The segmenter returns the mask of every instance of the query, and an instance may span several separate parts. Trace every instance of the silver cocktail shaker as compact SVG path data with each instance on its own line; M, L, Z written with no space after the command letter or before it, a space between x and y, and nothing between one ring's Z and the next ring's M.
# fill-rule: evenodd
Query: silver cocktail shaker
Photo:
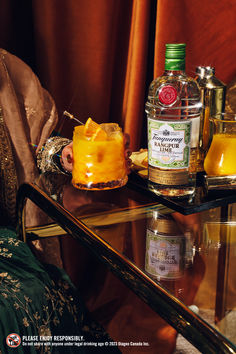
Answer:
M214 117L223 112L224 112L225 105L226 85L215 76L215 71L214 67L208 66L197 66L196 71L197 77L195 78L200 88L201 92L201 99L203 107L200 120L199 145L197 164L197 171L201 173L204 169L203 165L205 157L209 147L212 137L212 131L209 119L209 117L214 116Z

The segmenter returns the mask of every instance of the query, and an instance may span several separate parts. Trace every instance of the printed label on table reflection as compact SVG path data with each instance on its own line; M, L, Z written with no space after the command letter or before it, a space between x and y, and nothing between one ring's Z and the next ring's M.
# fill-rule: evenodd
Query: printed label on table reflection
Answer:
M184 238L182 235L176 236L163 236L155 234L151 230L147 230L146 249L146 257L145 268L148 273L153 276L158 278L165 279L176 279L183 276L184 268L184 256L183 252L184 248Z

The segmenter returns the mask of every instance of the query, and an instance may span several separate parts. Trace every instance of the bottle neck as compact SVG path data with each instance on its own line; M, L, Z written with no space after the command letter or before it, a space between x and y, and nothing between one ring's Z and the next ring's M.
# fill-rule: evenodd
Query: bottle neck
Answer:
M181 70L166 70L165 68L164 75L167 76L174 76L185 75L185 71Z
M165 71L169 72L173 72L174 76L175 75L180 72L183 73L185 72L185 58L180 58L182 59L176 58L178 59L169 58L165 58Z

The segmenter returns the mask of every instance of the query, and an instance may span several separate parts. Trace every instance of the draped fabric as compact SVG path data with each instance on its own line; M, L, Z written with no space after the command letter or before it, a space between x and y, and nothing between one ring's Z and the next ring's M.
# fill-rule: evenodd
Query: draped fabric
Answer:
M111 341L111 339L105 332L101 326L91 319L77 291L64 271L52 265L47 264L43 265L37 261L26 244L18 240L15 232L9 229L0 228L0 353L12 353L12 349L7 346L6 341L7 336L12 333L18 334L22 340L21 345L16 349L17 353L79 353L91 353L91 349L95 353L119 353L120 351L116 348L110 348L108 352L103 348L93 348L83 345L83 342L98 342ZM58 346L55 346L56 338L60 338Z
M35 160L38 151L52 132L57 122L57 114L54 102L50 95L41 85L38 79L29 67L22 60L0 48L0 161L0 225L16 225L16 196L17 188L24 182L34 182L39 175ZM61 267L62 263L60 255L60 247L58 238L34 241L34 249L41 260L50 262ZM49 222L49 217L38 208L34 203L27 201L26 210L26 222L27 226L44 224Z
M1 11L0 16L0 46L12 52L28 63L38 75L44 87L49 90L56 102L60 120L57 127L71 139L73 123L62 116L64 109L68 110L84 122L89 115L99 122L118 121L131 136L131 149L136 150L145 144L146 134L146 119L144 109L148 86L153 77L161 74L164 68L164 46L166 42L187 42L186 67L188 73L193 76L197 65L214 65L217 77L226 83L230 82L236 74L235 50L236 46L234 37L235 25L236 2L232 0L215 1L209 0L93 0L39 0L19 2L12 0L0 0Z
M54 102L49 94L41 85L38 79L27 65L15 56L0 48L0 103L1 113L0 117L1 145L0 151L1 163L0 175L1 177L1 194L0 205L3 210L6 210L8 218L13 222L14 218L16 198L16 188L23 182L32 182L38 177L38 171L35 163L36 153L42 146L53 130L57 122L57 114ZM40 216L38 212L36 216L33 206L30 210L28 207L28 220L31 220L31 224L37 224L40 220Z
M173 0L160 0L158 2L156 28L155 53L155 65L154 76L159 76L162 72L164 68L164 44L169 43L182 42L186 43L186 70L190 75L194 75L196 66L201 65L205 66L210 65L215 67L217 77L227 84L231 81L236 74L236 66L234 58L236 50L235 38L234 34L236 26L235 18L236 10L236 4L234 0L213 1L209 0L202 1L200 0Z
M75 290L71 285L69 279L63 271L55 267L48 268L47 271L34 257L25 243L17 240L15 232L10 230L0 228L0 268L0 338L0 352L5 353L11 352L11 349L6 346L6 339L9 334L15 333L21 336L38 336L38 339L43 336L65 335L67 330L67 335L74 335L81 334L83 310L83 305L72 300L75 295ZM41 353L43 346L25 347L21 345L16 349L18 353ZM45 348L44 351L51 352L51 345ZM70 353L79 351L75 348L71 348Z
M126 131L132 135L132 147L137 147L139 143L142 129L136 130L136 134L131 134L136 126L142 126L145 79L148 38L150 1L94 0L96 1L61 1L55 15L56 1L36 1L33 9L37 34L36 52L45 54L39 57L38 66L42 80L49 88L58 104L59 117L65 108L70 111L84 121L91 115L97 122L118 121ZM70 134L69 121L62 126L64 134ZM55 33L57 33L57 38L55 41Z

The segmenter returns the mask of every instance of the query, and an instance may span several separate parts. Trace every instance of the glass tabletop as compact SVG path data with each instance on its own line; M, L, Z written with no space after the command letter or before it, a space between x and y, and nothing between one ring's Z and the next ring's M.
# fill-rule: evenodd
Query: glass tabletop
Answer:
M161 206L152 206L138 207L116 212L106 211L101 214L82 216L78 216L81 221L102 238L131 261L149 276L192 310L234 343L236 343L235 323L236 319L236 299L235 295L236 285L234 269L236 264L236 221L220 223L219 210L212 211L209 219L209 214L184 216L177 213L168 211Z
M74 188L67 177L49 178L43 176L35 183L54 200L78 220L96 236L100 238L128 262L130 262L142 272L150 282L154 282L166 290L169 294L189 308L195 315L224 336L234 345L236 344L236 333L235 329L236 315L236 278L234 274L236 263L236 216L235 212L236 204L230 204L224 207L215 207L188 215L185 215L151 199L148 195L127 186L113 190L101 191L85 191Z
M171 212L161 205L139 207L130 201L130 208L117 211L109 210L109 205L103 204L104 211L85 216L76 215L82 222L117 250L130 260L143 271L186 305L199 316L228 338L232 343L236 343L236 333L235 329L236 315L236 282L234 269L236 265L236 220L232 221L222 222L219 208L204 213L185 216L175 212Z

